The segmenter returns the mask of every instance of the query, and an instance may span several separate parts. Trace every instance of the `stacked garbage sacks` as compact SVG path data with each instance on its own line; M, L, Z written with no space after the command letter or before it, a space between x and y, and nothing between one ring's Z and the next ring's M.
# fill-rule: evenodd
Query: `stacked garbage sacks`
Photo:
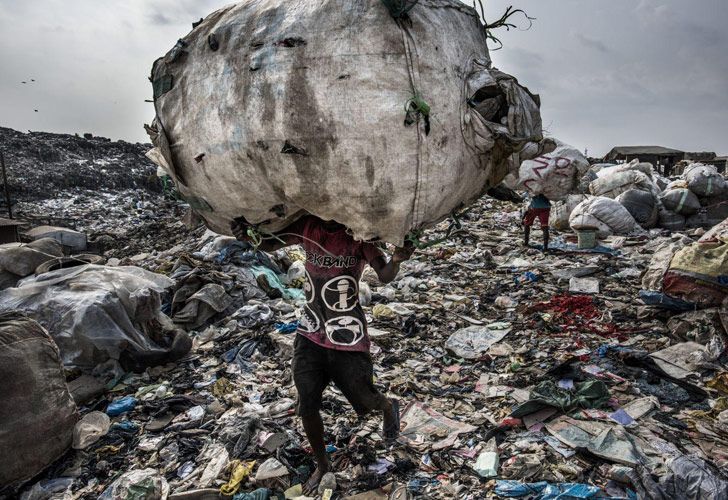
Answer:
M728 216L728 184L723 176L714 167L698 163L694 163L685 167L683 175L678 179L668 184L659 197L665 210L660 215L661 224L670 229L677 230L684 228L702 227L707 228L714 226Z
M673 180L662 177L655 170L652 164L636 161L618 165L604 164L594 164L586 170L571 192L553 199L561 200L553 206L550 224L554 229L563 230L569 227L574 230L595 229L600 239L612 234L626 235L631 232L656 228L678 231L699 227L710 229L728 216L728 184L723 176L713 167L697 163L687 164L682 175Z
M400 246L407 237L438 222L471 203L506 176L513 154L525 159L541 154L542 130L538 99L512 77L491 67L486 30L475 10L456 0L415 1L410 9L389 11L388 2L365 0L343 9L339 1L264 1L233 4L210 14L153 65L152 76L156 117L148 131L155 147L148 155L173 179L179 191L213 231L230 234L230 222L241 217L263 231L279 231L306 213L347 226L358 240L383 240Z

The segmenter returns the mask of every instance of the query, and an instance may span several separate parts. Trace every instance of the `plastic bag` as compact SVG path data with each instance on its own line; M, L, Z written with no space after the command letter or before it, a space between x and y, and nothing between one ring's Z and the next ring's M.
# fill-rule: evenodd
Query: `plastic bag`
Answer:
M505 325L499 324L484 326L472 326L461 329L452 334L445 343L445 348L453 353L457 356L466 359L476 359L483 355L492 345L498 342L506 336L511 330L510 325L503 327Z
M54 240L49 238L43 238L27 244L21 244L0 249L0 268L21 277L32 275L39 266L49 260L63 256L63 251L61 245Z
M84 449L96 442L108 433L111 423L109 416L105 413L98 411L94 411L85 415L75 426L73 432L73 449Z
M170 488L165 478L153 469L149 468L140 470L133 470L125 473L118 478L99 496L99 500L166 500L169 495Z

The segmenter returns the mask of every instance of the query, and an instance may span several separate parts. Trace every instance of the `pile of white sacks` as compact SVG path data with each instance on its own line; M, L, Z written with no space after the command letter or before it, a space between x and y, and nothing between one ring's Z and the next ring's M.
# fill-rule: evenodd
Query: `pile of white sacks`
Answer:
M575 188L581 194L567 194L552 210L551 224L555 229L564 230L570 227L575 230L594 228L598 231L598 237L603 238L613 234L627 234L653 228L661 228L678 231L688 228L711 227L728 217L728 182L714 167L697 163L690 164L685 167L683 175L671 181L657 174L652 164L635 161L630 163L617 165L604 164L592 165Z

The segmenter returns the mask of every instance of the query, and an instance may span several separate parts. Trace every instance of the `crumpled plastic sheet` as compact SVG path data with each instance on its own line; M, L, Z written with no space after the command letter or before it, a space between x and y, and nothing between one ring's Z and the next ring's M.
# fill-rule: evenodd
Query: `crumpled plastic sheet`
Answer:
M490 347L504 338L511 330L510 324L505 323L499 323L486 326L471 326L458 330L449 337L445 343L445 348L453 353L457 356L466 359L476 359L486 353Z
M521 417L548 407L557 408L565 412L577 407L584 408L597 408L603 406L610 398L609 390L602 380L591 380L581 383L577 383L575 392L559 388L553 380L545 380L535 387L531 392L529 401L521 405L513 411L512 416Z
M161 312L161 292L175 284L170 278L133 266L110 267L95 265L86 265L58 270L27 278L19 283L17 288L8 289L0 293L0 309L5 310L19 309L26 312L46 328L59 346L64 365L69 368L91 369L110 358L118 359L123 351L148 352L165 350L147 335L146 330L154 322L168 320Z
M519 498L528 496L533 500L558 500L585 499L598 498L603 499L608 497L600 495L601 489L595 486L573 483L551 484L544 481L535 483L523 483L519 481L511 480L499 480L494 491L498 495L509 498Z
M652 500L723 500L728 498L728 479L721 476L719 471L710 466L703 460L697 457L684 455L673 459L668 465L671 472L660 478L659 483L655 481L645 468L632 471L628 474L640 498L648 498Z

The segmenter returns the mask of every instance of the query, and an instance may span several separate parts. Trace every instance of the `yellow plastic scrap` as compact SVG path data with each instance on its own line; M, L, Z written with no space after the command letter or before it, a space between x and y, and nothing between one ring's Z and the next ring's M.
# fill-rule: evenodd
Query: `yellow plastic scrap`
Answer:
M714 389L724 394L728 394L728 372L724 372L716 376L712 380L708 381L706 385L710 388Z
M322 496L322 500L331 500L331 499L333 495L333 490L329 489L326 489L323 494Z
M375 318L379 319L394 318L396 314L389 306L382 304L376 304L372 309L372 314Z
M223 377L217 380L212 387L212 391L213 395L219 398L233 391L234 386L229 379Z
M292 262L299 261L306 261L306 255L304 252L297 248L290 248L285 251Z
M713 411L719 413L723 411L728 409L728 398L724 397L719 397L721 398L716 399L713 407Z
M284 492L284 495L286 499L294 499L303 496L303 489L302 484L296 484Z
M255 465L256 461L241 462L236 460L231 465L232 473L229 481L225 485L221 486L220 491L221 494L227 496L232 496L236 494L240 488L242 483L251 473Z
M122 446L105 445L107 446L98 447L95 451L97 455L111 454L115 454L119 452L122 448Z

